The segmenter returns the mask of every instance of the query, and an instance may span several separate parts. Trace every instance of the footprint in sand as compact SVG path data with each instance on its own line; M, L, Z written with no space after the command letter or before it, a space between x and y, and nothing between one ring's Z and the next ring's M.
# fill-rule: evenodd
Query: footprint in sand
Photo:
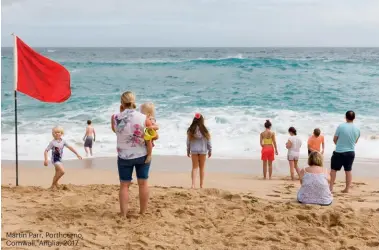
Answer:
M63 206L70 207L77 205L81 203L82 203L83 198L79 196L68 196L66 197L60 201Z
M295 188L295 185L294 184L290 184L288 185L284 185L284 188L288 189Z
M351 184L359 186L362 185L368 185L366 183L360 182L354 182Z
M279 195L273 194L269 194L265 196L276 197L282 197Z
M370 247L379 247L379 241L369 241L371 242L367 242L366 245Z

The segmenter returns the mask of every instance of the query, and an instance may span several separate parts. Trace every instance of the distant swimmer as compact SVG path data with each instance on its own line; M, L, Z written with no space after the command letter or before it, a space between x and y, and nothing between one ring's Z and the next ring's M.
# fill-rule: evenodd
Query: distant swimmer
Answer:
M88 151L89 151L91 156L93 155L92 148L93 142L95 142L95 136L96 138L95 130L92 125L92 121L88 119L87 124L85 135L83 138L85 151L86 153L87 158L88 156Z

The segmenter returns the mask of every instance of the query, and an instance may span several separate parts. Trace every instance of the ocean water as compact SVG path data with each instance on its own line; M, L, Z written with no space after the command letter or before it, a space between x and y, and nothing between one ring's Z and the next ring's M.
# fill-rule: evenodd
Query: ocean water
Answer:
M319 127L326 138L326 155L330 155L334 149L332 138L336 127L343 122L345 112L351 108L357 115L356 124L361 128L361 137L356 149L357 158L379 159L379 48L36 48L39 52L64 65L71 73L72 96L67 102L60 104L41 103L20 93L18 103L19 155L20 159L42 160L44 150L51 139L51 128L59 124L65 128L65 139L84 154L82 138L84 134L87 119L91 119L97 132L97 140L94 146L95 156L116 156L115 136L110 129L110 116L118 110L120 94L130 89L136 93L138 104L148 101L155 102L157 110L157 120L160 126L160 138L154 149L154 154L165 155L185 155L186 130L190 124L195 112L201 112L206 119L206 125L211 130L215 157L259 158L260 154L259 135L266 119L270 119L278 138L279 157L286 158L285 143L288 137L287 128L294 125L303 141L301 154L305 156L307 151L306 142L315 127ZM1 98L2 159L14 159L14 121L12 48L2 48L1 69ZM73 154L66 149L64 158L74 158Z

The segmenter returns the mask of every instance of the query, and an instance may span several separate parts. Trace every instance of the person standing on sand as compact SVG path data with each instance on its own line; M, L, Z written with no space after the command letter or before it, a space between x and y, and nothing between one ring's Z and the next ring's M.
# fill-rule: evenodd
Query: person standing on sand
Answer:
M268 120L267 119L264 125L266 129L265 130L265 131L260 134L260 144L262 148L261 153L261 159L263 162L263 171L264 179L267 179L267 164L269 168L269 179L273 178L272 177L272 163L274 160L274 152L277 156L278 154L276 140L274 132L271 131L272 123Z
M192 158L192 170L191 174L192 180L192 188L195 188L196 179L197 171L200 167L200 188L203 188L204 179L205 171L204 173L206 157L207 153L209 159L212 154L212 147L210 138L210 134L208 130L204 124L204 119L202 115L198 113L196 113L190 126L187 131L187 156Z
M120 184L119 199L121 216L126 217L128 211L129 189L132 179L133 170L136 169L137 180L139 188L140 210L140 214L144 214L147 208L149 196L148 182L149 172L151 161L147 161L148 156L147 153L146 143L144 139L144 132L145 128L151 126L151 121L143 114L135 110L136 108L134 93L128 91L121 94L121 102L120 113L113 115L111 119L111 126L117 137L117 145L118 159L117 161Z
M60 178L65 174L62 157L63 159L63 148L66 147L70 150L76 155L78 159L82 159L82 158L76 151L73 147L69 145L66 141L62 139L63 134L64 136L64 131L62 127L57 126L52 129L52 133L54 140L51 141L47 147L44 152L44 166L48 166L48 153L51 149L52 153L51 161L55 168L55 175L54 175L51 187L52 189L57 188L58 188L58 182Z
M95 130L92 125L92 121L88 119L87 124L85 135L83 138L85 151L86 153L87 158L88 156L88 151L89 151L91 156L93 155L92 150L93 141L94 143L96 138Z
M286 144L286 149L287 147L288 151L287 157L289 162L290 168L290 173L292 181L296 180L295 179L294 172L295 169L299 177L298 161L300 156L300 149L302 145L301 139L297 137L297 132L295 128L294 127L290 127L288 131L290 135L290 136Z
M339 125L335 133L333 141L336 145L336 148L331 158L331 175L330 190L333 191L333 187L336 177L336 173L341 170L342 166L344 167L346 179L346 186L342 193L348 193L351 186L352 180L352 167L355 157L355 144L357 143L360 136L360 130L356 127L354 123L355 117L355 113L352 111L347 111L345 115L346 123Z

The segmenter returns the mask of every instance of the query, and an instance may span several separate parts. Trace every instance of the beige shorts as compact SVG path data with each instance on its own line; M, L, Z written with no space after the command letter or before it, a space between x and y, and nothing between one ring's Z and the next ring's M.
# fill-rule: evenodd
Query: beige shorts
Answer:
M299 159L299 154L288 154L287 158L289 162L290 161L298 161Z

